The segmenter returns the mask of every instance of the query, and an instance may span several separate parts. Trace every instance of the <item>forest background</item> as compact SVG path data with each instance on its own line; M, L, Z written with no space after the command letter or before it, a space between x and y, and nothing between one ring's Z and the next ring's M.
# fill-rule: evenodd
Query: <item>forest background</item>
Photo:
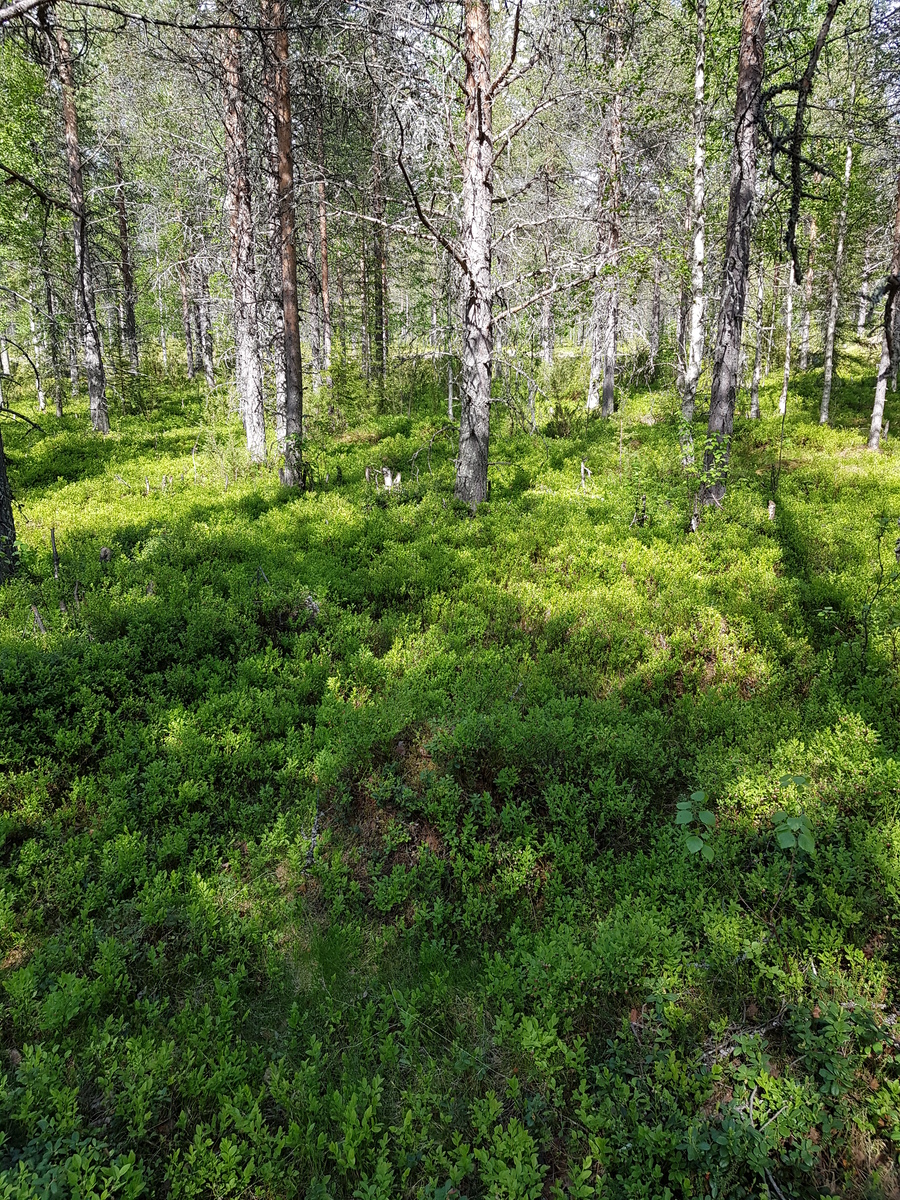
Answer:
M900 266L897 12L863 2L644 3L167 4L15 0L0 9L0 569L0 1196L587 1197L900 1195L898 1017L900 489L888 419L897 385Z

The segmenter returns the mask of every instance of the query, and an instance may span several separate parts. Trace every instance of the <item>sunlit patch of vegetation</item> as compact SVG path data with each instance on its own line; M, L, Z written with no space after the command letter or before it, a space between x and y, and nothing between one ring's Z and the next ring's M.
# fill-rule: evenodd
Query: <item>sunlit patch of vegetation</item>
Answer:
M497 405L491 496L474 519L451 500L453 443L432 436L443 424L439 395L346 430L330 417L309 431L315 486L299 495L245 459L229 416L188 389L144 396L144 412L120 415L109 439L92 438L80 410L40 435L8 422L3 429L17 496L22 568L0 595L0 945L4 1005L0 1129L0 1196L590 1197L891 1195L900 1130L896 1019L897 900L900 883L898 625L893 536L881 535L888 580L876 595L879 519L900 516L900 484L891 439L880 456L857 453L872 371L860 360L835 398L836 428L817 426L816 371L798 380L781 446L776 380L764 394L763 421L740 424L726 506L689 535L691 492L682 467L673 395L636 390L613 422L551 419L533 437ZM386 493L365 480L366 467L402 472L402 490Z

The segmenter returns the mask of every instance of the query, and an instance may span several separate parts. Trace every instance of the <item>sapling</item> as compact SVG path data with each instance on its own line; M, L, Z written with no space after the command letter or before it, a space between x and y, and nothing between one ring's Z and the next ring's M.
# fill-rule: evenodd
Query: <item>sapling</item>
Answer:
M714 853L710 842L711 832L715 825L715 814L705 807L706 793L702 791L695 791L691 796L689 801L679 801L676 806L676 825L694 826L693 831L687 833L685 845L689 853L694 854L700 853L706 861L713 861ZM699 806L695 821L694 806Z

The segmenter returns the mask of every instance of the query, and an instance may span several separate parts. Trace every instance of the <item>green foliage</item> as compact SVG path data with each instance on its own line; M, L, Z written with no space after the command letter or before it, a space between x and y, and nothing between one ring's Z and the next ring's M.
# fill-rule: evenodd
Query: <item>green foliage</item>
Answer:
M509 1197L798 1196L886 1194L900 1139L894 922L900 881L900 692L889 624L874 622L862 671L860 608L874 587L868 516L900 501L893 457L844 454L857 438L852 379L840 396L846 427L822 431L801 393L789 419L777 522L765 514L777 417L738 428L726 507L689 536L674 399L631 395L622 423L584 422L554 441L498 429L490 501L473 520L449 501L454 445L445 437L409 465L443 425L439 394L370 423L330 423L324 404L309 436L317 455L312 488L296 495L244 458L226 396L201 405L195 392L145 391L146 413L120 416L106 441L86 437L83 414L68 416L43 439L7 423L11 478L23 502L21 574L0 593L0 1072L0 1196ZM365 467L402 470L404 490L388 496L365 483ZM50 526L61 554L58 580L51 569ZM634 523L635 496L646 496L646 521Z

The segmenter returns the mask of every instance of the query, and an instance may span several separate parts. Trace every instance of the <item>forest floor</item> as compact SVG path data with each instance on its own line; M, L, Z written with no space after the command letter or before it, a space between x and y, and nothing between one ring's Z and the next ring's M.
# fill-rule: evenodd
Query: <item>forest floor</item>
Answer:
M316 486L299 496L244 459L239 430L187 385L145 388L140 411L114 414L109 438L91 435L83 406L40 433L4 423L23 556L19 575L0 594L0 1197L86 1196L424 1198L900 1196L900 999L900 585L895 572L900 460L892 438L878 456L864 451L872 365L845 357L832 429L816 424L820 370L795 379L781 451L776 379L766 388L761 422L739 421L726 503L689 535L690 497L670 391L629 394L621 420L587 422L563 406L535 438L495 409L491 498L474 519L451 500L453 447L441 430L440 400L412 402L411 413L321 427L310 444ZM401 470L402 490L388 495L365 483L365 467ZM776 518L766 514L779 457Z

